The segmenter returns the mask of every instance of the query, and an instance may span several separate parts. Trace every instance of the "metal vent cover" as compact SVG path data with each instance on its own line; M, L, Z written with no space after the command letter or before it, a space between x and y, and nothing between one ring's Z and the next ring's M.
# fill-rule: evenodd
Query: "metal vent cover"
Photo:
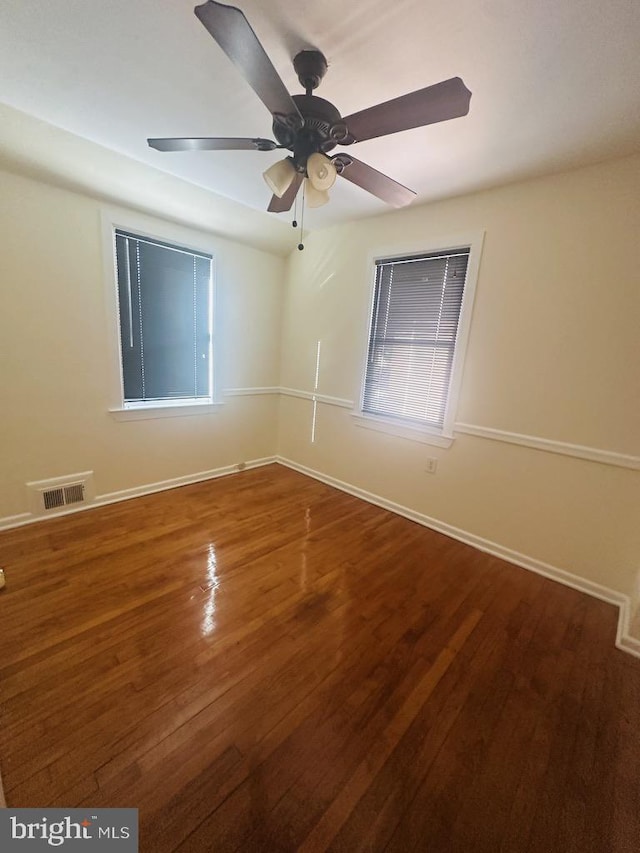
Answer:
M83 481L62 487L45 490L41 491L44 509L48 510L61 507L70 504L79 503L85 501L85 489Z
M44 509L47 510L64 506L65 502L64 497L64 490L60 488L43 491L42 494Z
M56 510L60 510L72 505L81 504L93 500L93 472L85 472L82 474L78 474L67 477L55 478L26 484L29 492L31 511L35 514L41 514Z

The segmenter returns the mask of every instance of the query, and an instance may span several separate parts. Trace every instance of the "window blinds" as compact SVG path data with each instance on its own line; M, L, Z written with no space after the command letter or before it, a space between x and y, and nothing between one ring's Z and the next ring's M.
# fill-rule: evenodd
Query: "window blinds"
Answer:
M403 419L425 426L442 427L444 421L469 254L467 249L424 256L376 261L376 276L363 405L363 411L376 415Z
M211 393L210 370L210 296L211 256L191 251L122 231L115 231L124 396L125 403L186 398L209 398Z

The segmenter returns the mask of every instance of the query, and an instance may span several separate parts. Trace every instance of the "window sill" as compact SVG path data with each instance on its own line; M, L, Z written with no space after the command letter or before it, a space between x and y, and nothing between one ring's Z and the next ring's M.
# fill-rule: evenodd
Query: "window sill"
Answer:
M351 416L357 426L386 433L417 442L443 448L448 448L452 445L454 440L453 436L423 428L413 426L360 413L352 413Z
M180 417L198 415L213 414L217 412L223 407L224 403L218 402L206 402L202 403L173 404L169 403L164 404L123 407L109 409L110 415L116 420L120 421L153 419L171 417Z

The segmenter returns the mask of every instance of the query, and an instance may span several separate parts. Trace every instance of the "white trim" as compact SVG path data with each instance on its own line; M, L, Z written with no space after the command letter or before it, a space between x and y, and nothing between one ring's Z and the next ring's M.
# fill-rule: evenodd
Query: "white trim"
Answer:
M352 411L351 416L356 426L387 433L413 441L444 448L449 448L454 441L454 437L445 435L439 432L430 432L427 428L423 429L389 419L384 419Z
M207 402L200 403L190 403L172 404L168 402L166 404L158 403L154 405L146 404L136 407L109 408L109 413L116 421L143 420L171 417L177 417L212 414L218 412L225 404L221 402Z
M326 404L342 408L351 409L353 408L353 401L322 394L315 393L313 396L313 400Z
M184 476L170 479L101 495L96 497L94 504L109 504L141 496L217 478L242 471L274 463L277 459L272 456L245 462L242 462Z
M640 469L640 457L579 445L547 439L464 423L456 423L454 427L455 432L466 434L482 438L524 446L548 452L564 455L615 466L636 469Z
M48 512L45 516L26 513L0 518L0 530L19 527L38 522L45 522L50 519L158 492L217 478L242 471L271 464L277 461L275 456L271 456L242 462L192 474L96 496L91 503L74 505L57 512Z
M629 596L578 576L544 562L520 553L496 543L413 510L283 457L279 456L275 460L281 464L333 487L397 514L506 561L604 601L618 606L619 612L616 641L616 647L630 654L640 658L640 640L629 634L631 609Z
M485 230L469 235L470 239L462 240L458 238L457 246L448 246L453 249L458 246L469 245L469 256L462 302L457 330L453 362L443 426L444 435L452 433L463 379L463 374L478 281L480 264L484 244Z
M313 393L307 391L285 387L280 387L280 393L285 396L310 400L313 400Z
M310 400L314 402L319 402L343 408L352 409L354 405L353 401L348 399L340 398L318 393L314 391L312 392L284 387L280 387L279 391L282 395Z
M245 387L225 389L223 392L223 396L248 396L263 395L280 394L282 389L277 386L267 386L263 387Z
M498 441L614 466L640 470L640 457L592 447L580 445L459 422L455 422L452 435L434 433L397 422L384 420L356 411L352 411L352 417L356 425L393 434L402 437L446 448L451 446L457 434L464 434L486 439ZM282 387L263 389L235 389L225 394L277 393L296 398L306 399L350 409L354 407L353 401L291 388Z
M616 640L616 646L621 649L639 658L640 658L640 639L630 633L632 618L632 610L630 598L624 595L624 600L620 605L620 611L617 629Z
M278 386L267 386L263 387L256 387L236 388L226 389L223 393L224 396L246 396L276 394L309 400L313 402L321 402L326 404L349 409L353 408L354 404L352 400L330 396L313 391L307 391Z
M43 520L42 515L36 518L32 513L27 512L0 518L0 531L22 526L29 523Z
M356 425L396 435L424 443L446 448L451 446L457 433L531 448L542 451L640 471L640 457L597 448L506 431L478 425L456 422L451 435L431 432L400 423L379 419L374 416L352 411L352 417ZM223 396L231 396L277 394L326 404L353 410L355 401L300 389L274 386L226 389Z
M108 358L109 364L109 401L112 407L122 407L124 398L121 355L116 249L114 235L114 230L121 217L114 211L103 207L100 211L102 240L104 293L106 313Z

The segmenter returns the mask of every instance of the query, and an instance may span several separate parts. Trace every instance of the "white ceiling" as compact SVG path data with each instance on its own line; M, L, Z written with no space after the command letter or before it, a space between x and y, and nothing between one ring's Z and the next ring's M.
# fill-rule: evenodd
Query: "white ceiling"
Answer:
M640 151L640 2L636 0L393 0L268 0L237 0L291 93L301 91L290 60L302 48L316 47L325 53L330 68L317 94L335 103L343 116L453 76L460 76L473 94L469 116L363 143L350 149L354 155L418 192L414 204ZM281 152L207 152L161 153L147 148L147 136L272 136L270 114L193 13L193 0L4 0L0 7L0 101L49 123L258 210L265 210L271 196L260 174ZM388 210L382 202L340 179L327 206L307 213L307 226L318 227Z

